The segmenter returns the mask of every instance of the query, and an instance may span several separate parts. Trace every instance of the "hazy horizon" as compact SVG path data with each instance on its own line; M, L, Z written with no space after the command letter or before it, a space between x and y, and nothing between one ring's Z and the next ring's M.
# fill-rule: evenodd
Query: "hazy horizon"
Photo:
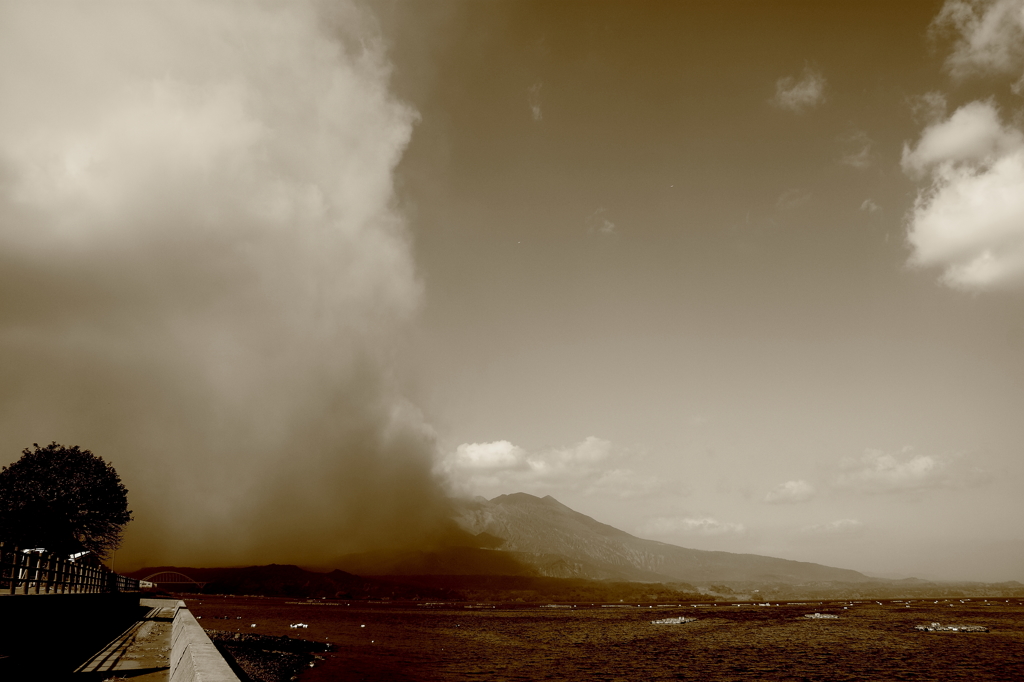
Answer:
M882 575L947 580L1024 581L1024 419L1024 0L711 3L355 0L251 3L0 2L0 466L35 442L77 444L111 461L127 486L134 514L117 565L281 563L322 565L347 552L438 542L451 495L544 494L633 535L687 547L769 555Z

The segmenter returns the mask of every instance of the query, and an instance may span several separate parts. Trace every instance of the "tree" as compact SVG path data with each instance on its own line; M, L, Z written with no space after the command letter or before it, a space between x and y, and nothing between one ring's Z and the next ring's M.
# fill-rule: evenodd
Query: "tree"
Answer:
M133 518L127 502L127 491L115 470L100 457L77 446L65 447L54 442L44 447L34 444L34 450L25 449L20 460L0 470L0 538L6 545L24 548L39 547L64 555L89 549L103 559L118 547L122 539L123 527Z

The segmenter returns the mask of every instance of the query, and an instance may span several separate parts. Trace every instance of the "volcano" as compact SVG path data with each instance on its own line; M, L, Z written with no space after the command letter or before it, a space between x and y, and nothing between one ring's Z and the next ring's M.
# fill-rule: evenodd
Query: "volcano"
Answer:
M377 552L344 556L338 568L361 575L516 575L625 581L706 584L710 582L745 582L793 584L874 582L872 578L852 570L759 555L697 550L640 538L571 509L550 496L540 498L523 492L488 499L457 500L453 505L452 518L460 532L460 541L455 545L428 551Z

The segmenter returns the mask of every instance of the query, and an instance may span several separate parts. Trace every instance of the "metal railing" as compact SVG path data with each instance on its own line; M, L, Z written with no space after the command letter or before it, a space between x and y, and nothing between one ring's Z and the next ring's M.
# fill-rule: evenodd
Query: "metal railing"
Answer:
M74 560L41 550L22 550L16 547L9 548L0 543L0 594L51 594L140 592L139 580L117 574L101 564L91 565L79 560Z

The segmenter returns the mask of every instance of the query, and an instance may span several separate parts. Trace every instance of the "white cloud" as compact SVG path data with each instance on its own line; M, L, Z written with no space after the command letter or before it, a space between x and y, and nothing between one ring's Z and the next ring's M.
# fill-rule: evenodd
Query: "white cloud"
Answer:
M875 213L882 210L880 206L871 199L869 198L864 200L860 206L860 210L865 211L869 213Z
M475 443L458 445L453 459L456 467L471 470L503 469L508 468L522 468L525 464L525 451L506 440L487 443Z
M1024 133L1017 127L1003 123L993 102L975 101L961 107L946 120L934 116L946 107L943 96L931 92L918 103L918 108L929 109L931 122L914 148L904 148L903 170L924 182L908 220L908 241L913 250L909 262L913 265L942 268L942 281L952 287L975 291L1024 287ZM963 78L973 74L1020 74L1024 68L1024 0L947 0L932 26L935 31L950 29L956 34L956 43L946 63L955 77ZM1024 86L1024 75L1013 88L1018 94Z
M780 108L799 113L812 108L824 101L826 81L822 74L817 70L808 65L804 69L799 78L791 76L780 78L776 84L776 94L769 102Z
M808 501L814 497L815 493L815 489L807 482L803 480L791 480L781 484L771 491L765 496L764 501L770 503L796 503Z
M741 534L746 532L746 528L743 524L731 522L723 522L708 516L689 516L685 517L654 517L641 524L636 531L642 536L668 537L680 535L718 535Z
M947 59L947 64L954 76L960 78L976 73L1018 73L1024 60L1024 0L948 0L933 23L934 30L952 29L959 34L953 51Z
M917 454L913 454L911 448L905 447L896 455L873 449L868 449L858 458L847 457L842 460L839 467L843 470L837 481L837 486L857 489L867 492L888 492L943 487L949 485L952 481L947 462L931 456Z
M528 103L530 107L532 117L535 122L543 121L543 114L541 106L541 100L540 96L543 83L539 81L527 89L528 97Z
M857 533L863 530L864 525L861 521L854 519L840 519L827 523L807 526L802 529L804 533L820 535L840 535Z
M666 484L662 479L642 474L621 465L624 455L615 451L610 441L591 436L572 446L529 451L505 440L486 443L469 443L461 445L440 460L436 469L459 494L490 496L518 491L541 493L568 491L628 498L654 491Z
M861 170L868 168L872 162L872 157L871 150L874 143L867 134L862 131L857 131L845 136L840 140L845 150L840 160L842 164Z
M1024 133L1001 123L994 105L984 102L974 102L959 108L949 119L927 127L916 147L904 149L903 166L906 173L926 179L927 184L920 192L908 220L908 241L913 250L910 259L912 265L943 268L942 280L951 287L973 290L1019 287L1024 284Z
M991 103L975 101L961 107L948 119L929 126L923 132L915 149L905 147L901 163L905 171L913 174L922 175L942 167L981 166L991 163L1024 147L1024 135L1018 130L1003 126L996 108Z

